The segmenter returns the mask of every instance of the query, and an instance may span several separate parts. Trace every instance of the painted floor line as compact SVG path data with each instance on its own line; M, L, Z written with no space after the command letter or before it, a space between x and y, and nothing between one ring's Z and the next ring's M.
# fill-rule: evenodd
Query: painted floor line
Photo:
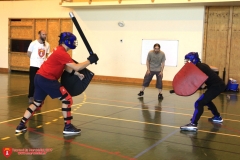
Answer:
M167 139L173 135L178 131L180 130L176 130L172 132L162 139L161 139L155 143L151 146L141 152L134 157L134 158L138 158L150 150L158 145L163 142Z
M74 138L76 136L80 136L81 134L76 135L72 135L69 137L74 137L71 139L67 139L67 137L63 138L55 135L43 133L37 131L33 128L28 128L28 131L31 132L35 133L39 135L46 136L44 137L49 137L57 140L66 142L80 146L86 148L100 152L119 157L123 159L131 160L135 160L135 159L128 156L123 155L119 152L114 152L99 148L85 144L77 142L78 141L74 141ZM15 135L18 136L24 136L25 133L21 133L23 134ZM14 126L10 124L5 124L11 127L15 127Z
M162 111L160 110L146 109L131 107L117 105L107 104L100 103L88 102L84 102L87 104L93 104L103 106L110 106L120 108L124 108L138 110L147 110L151 111L160 112L172 114L177 114L181 115L190 116L191 118L192 114L189 114L178 112ZM240 122L239 120L228 119L223 118L225 122L227 120L227 121ZM207 119L211 117L209 116L200 116L203 118L207 118Z
M0 99L3 98L4 98L17 97L18 96L27 95L27 93L23 94L21 94L9 96L0 97Z
M50 110L38 113L35 113L34 116L41 114L43 114L55 111L58 111L62 108L58 108L56 109ZM13 121L22 119L22 117L18 117L18 118L11 119L3 121L0 121L0 125L1 124ZM77 106L79 104L73 104L75 105L71 105L73 106ZM24 115L24 112L23 113Z
M159 126L173 128L181 128L178 126L173 126L169 125L161 124L146 122L139 121L133 120L123 119L110 117L102 116L87 114L72 112L73 114L77 114L85 116L100 118L107 119L122 121L129 122L144 124ZM240 138L240 135L229 134L225 133L214 132L202 130L198 130L198 132L202 132L214 134L221 135L225 136L236 137Z

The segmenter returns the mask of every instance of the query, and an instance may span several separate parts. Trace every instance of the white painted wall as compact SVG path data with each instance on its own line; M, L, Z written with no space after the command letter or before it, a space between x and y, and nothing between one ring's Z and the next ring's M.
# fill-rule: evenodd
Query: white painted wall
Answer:
M170 7L166 8L137 8L91 9L76 9L75 13L78 20L83 29L86 36L94 51L98 54L100 59L97 66L93 65L88 67L98 75L113 76L123 77L142 78L146 71L146 66L141 64L141 51L142 39L176 40L179 40L178 65L177 67L165 67L163 80L172 80L174 76L184 63L184 55L191 51L198 51L201 56L203 41L204 7ZM73 57L78 60L83 60L88 56L87 51L82 41L79 39L79 46L73 53ZM116 24L120 21L124 21L126 27L120 27ZM73 33L77 33L75 29ZM124 42L120 42L121 38Z
M64 18L69 17L68 15L69 11L73 11L71 9L65 8L60 6L59 4L60 0L49 0L47 1L4 1L0 2L0 36L1 34L0 43L0 49L1 47L0 56L0 68L8 68L8 19L11 18Z
M181 68L184 62L183 58L185 54L191 51L199 51L201 56L202 51L204 12L204 6L201 7L170 7L148 8L118 8L108 9L104 8L100 9L94 8L82 9L75 9L74 12L88 40L94 51L98 54L100 59L98 65L92 65L88 68L92 70L96 75L115 76L122 77L143 78L146 70L146 66L141 64L141 51L142 39L179 40L179 46L178 67L165 67L164 74L164 80L172 80L177 71ZM8 18L64 18L69 17L68 13L73 10L59 6L59 0L51 0L49 1L24 1L0 2L0 19L1 23L0 28L1 41L0 46L1 50L0 55L0 68L8 68ZM73 58L79 61L86 60L88 53L75 28L75 26L73 33L78 36L79 46L73 52ZM125 27L120 27L116 24L120 21L125 21ZM120 42L121 38L124 42Z

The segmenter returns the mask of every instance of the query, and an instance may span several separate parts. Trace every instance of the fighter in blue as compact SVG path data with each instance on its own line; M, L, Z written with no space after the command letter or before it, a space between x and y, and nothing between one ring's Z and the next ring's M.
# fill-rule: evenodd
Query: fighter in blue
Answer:
M185 55L185 60L190 61L194 64L204 73L208 76L207 80L205 82L206 86L207 84L207 88L206 92L202 94L198 100L194 103L195 109L190 123L180 127L181 130L190 131L197 131L198 127L197 129L198 122L204 110L204 106L207 106L210 111L212 112L213 116L212 118L209 118L209 120L216 123L220 123L224 121L223 120L215 105L212 101L215 98L222 92L225 90L225 85L223 81L210 67L210 66L204 63L201 63L200 59L197 52L191 52Z

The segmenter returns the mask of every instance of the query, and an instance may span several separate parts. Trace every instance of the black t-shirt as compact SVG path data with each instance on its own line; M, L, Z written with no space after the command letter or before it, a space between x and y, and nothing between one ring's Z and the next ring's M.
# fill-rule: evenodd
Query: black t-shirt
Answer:
M205 84L209 87L215 84L219 84L222 83L224 84L223 80L206 64L204 63L197 63L196 66L203 72L208 76L208 78L205 82Z

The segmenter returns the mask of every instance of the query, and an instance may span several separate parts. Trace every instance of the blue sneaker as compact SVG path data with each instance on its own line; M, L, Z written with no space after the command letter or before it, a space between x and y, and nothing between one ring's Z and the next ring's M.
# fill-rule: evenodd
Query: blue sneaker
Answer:
M15 131L16 135L18 133L22 133L26 131L27 130L27 126L26 128L25 124L19 124L16 129Z
M210 121L214 122L219 123L223 122L223 120L221 116L215 116L211 118L209 118L209 122Z
M74 125L70 124L65 124L64 131L63 129L63 134L79 134L81 131L81 129L77 129Z

